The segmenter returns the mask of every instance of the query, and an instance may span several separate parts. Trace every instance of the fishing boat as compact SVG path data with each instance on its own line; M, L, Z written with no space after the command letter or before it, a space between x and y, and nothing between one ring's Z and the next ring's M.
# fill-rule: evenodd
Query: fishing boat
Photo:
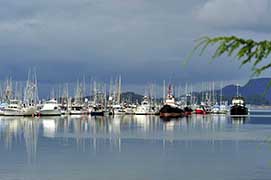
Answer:
M119 104L115 104L117 105L112 105L112 110L114 115L122 115L126 114L126 112L123 106Z
M224 104L220 104L219 110L219 114L227 114L229 112L229 108L227 104L225 102Z
M200 106L197 106L195 110L195 114L207 114L207 113L204 106L202 105L198 105Z
M45 102L45 103L41 109L40 108L39 115L42 116L60 116L61 114L60 108L56 100L55 99L51 99L51 100Z
M143 100L140 105L136 108L135 113L135 115L145 115L154 114L154 112L149 101L149 99L146 95L145 97L144 95Z
M168 94L165 102L163 106L160 110L159 113L160 113L160 117L165 118L172 118L183 117L185 114L184 110L182 109L176 104L174 96L172 94L171 85L169 85L168 90Z
M185 91L185 95L186 93L185 98L185 103L183 107L184 112L185 110L185 115L187 116L192 115L193 111L192 106L192 100L193 102L192 97L193 92L192 89L192 85L191 88L190 92L188 92L188 86L186 83Z
M8 103L1 103L0 106L0 115L4 115L4 107L5 109L8 105Z
M93 106L90 113L91 116L104 116L105 115L105 111L103 107L103 106L98 104L98 105Z
M32 71L31 68L28 72L28 79L26 83L26 86L24 92L24 97L22 107L23 115L26 116L35 116L37 113L37 107L36 105L38 101L38 86L36 73L34 68Z
M8 106L4 107L3 112L4 115L7 116L23 116L22 106L20 101L18 100L10 100L10 104L9 102Z
M37 106L34 104L23 104L23 106L22 110L23 116L35 116L37 113Z
M71 106L70 113L72 115L77 115L88 114L88 111L87 106L84 105L88 102L88 99L85 99L85 102L84 100L85 84L84 79L82 83L77 82L76 94L75 95L74 101Z
M232 100L232 104L230 108L230 115L248 115L248 107L247 109L244 97L240 96L235 96L237 97L233 97Z
M89 113L91 114L89 115L94 116L104 116L105 115L105 111L100 109L95 109Z
M193 109L189 106L185 106L183 110L184 110L185 114L185 116L187 116L192 115Z
M211 113L212 109L211 110L211 106L210 106L206 103L205 102L201 102L201 104L197 106L195 110L195 114L207 114Z
M105 115L105 111L99 110L97 111L91 111L91 116L104 116Z
M219 114L228 114L229 110L228 103L228 101L223 101L223 82L221 82L220 91L220 97L219 110Z
M135 115L135 112L137 108L137 105L135 104L126 104L124 110L126 115Z
M220 112L220 106L217 102L216 104L212 106L211 111L212 114L219 114Z
M68 104L62 104L64 103L60 104L59 108L60 106L60 110L62 115L66 115L70 114L70 110L69 109Z
M235 86L237 87L237 91L236 96L232 98L232 103L230 109L230 115L248 115L248 108L246 107L245 98L240 95L239 94L239 85Z
M86 108L81 104L74 104L71 106L70 115L77 115L88 114L89 113L87 108Z

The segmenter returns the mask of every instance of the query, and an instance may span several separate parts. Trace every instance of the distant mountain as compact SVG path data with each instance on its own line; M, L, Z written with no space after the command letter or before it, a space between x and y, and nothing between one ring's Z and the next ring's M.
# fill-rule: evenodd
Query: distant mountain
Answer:
M242 87L239 87L239 94L243 96L248 104L259 105L270 105L271 103L271 86L269 90L267 85L271 82L271 78L259 78L257 79L252 79ZM222 90L223 96L223 100L228 100L230 103L233 96L236 96L237 90L236 85L227 85L229 86L225 86ZM137 94L133 92L125 92L123 93L122 94L122 100L126 101L127 102L131 102L135 103L136 102L140 103L143 99L143 95ZM198 97L196 98L200 101L202 94L199 92L195 92L194 95ZM221 90L217 90L216 93L219 97L220 91Z
M245 98L247 103L249 104L258 105L271 105L271 86L269 89L268 86L271 81L271 78L259 78L257 79L252 79L242 87L239 87L239 94L240 94ZM122 101L130 103L140 103L142 100L144 96L136 93L134 92L122 92L121 97ZM232 97L237 95L236 94L237 90L236 85L229 85L222 88L223 100L227 100L231 102ZM202 93L200 92L193 92L193 95L196 96L197 101L200 102L202 97ZM216 90L217 99L219 99L220 91L221 90ZM157 99L160 103L162 100L162 98L158 99ZM86 98L91 99L93 98L88 96L89 97Z
M268 84L271 82L271 78L259 78L257 79L251 79L248 83L241 87L239 87L239 94L241 94L246 99L247 103L257 105L269 105L271 102L271 88L268 88ZM224 98L229 100L234 96L236 96L237 90L236 85L231 85L224 87L222 90Z
M139 104L142 100L144 96L139 94L137 94L133 92L125 92L121 94L121 99L127 102L136 103L137 101Z
M144 96L139 94L137 94L133 92L124 92L122 93L121 94L121 100L125 102L132 103L137 103L135 102L140 103L142 101ZM92 99L95 97L91 96L86 96L83 98ZM107 98L108 100L108 96L107 94ZM73 98L72 100L74 100Z

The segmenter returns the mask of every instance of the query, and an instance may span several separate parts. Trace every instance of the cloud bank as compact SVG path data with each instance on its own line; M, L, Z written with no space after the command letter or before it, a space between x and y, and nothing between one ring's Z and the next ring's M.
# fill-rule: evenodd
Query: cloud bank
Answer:
M225 57L220 60L210 64L208 52L202 57L194 56L187 66L183 67L183 61L194 46L194 40L204 35L229 34L245 35L252 38L266 38L271 36L268 32L270 25L270 6L268 0L257 1L253 0L192 0L188 1L182 0L173 0L169 1L159 0L40 0L22 1L18 0L1 1L0 11L0 79L4 79L8 75L12 75L15 79L22 80L26 78L28 68L37 67L39 80L50 83L75 81L84 75L87 77L91 76L106 80L111 76L122 75L125 83L134 84L144 84L151 81L160 83L164 80L173 80L179 83L204 81L221 79L222 80L241 79L249 77L249 68L245 67L239 70L238 63L230 61Z
M269 0L214 0L210 0L204 4L199 10L197 15L199 20L210 25L215 27L226 28L235 28L247 30L267 31L271 31L271 20L270 22L271 14L271 1Z

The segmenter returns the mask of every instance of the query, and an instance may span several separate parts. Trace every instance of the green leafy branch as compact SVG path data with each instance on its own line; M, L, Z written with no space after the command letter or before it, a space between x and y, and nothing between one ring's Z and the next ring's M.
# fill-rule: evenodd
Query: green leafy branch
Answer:
M252 63L252 69L253 75L260 75L262 72L271 67L271 61L267 62L268 63L263 63L263 60L267 58L271 52L271 41L260 41L258 42L251 39L246 40L246 39L239 38L235 36L223 36L219 37L215 37L213 38L207 37L203 37L197 40L196 41L196 45L192 51L190 55L191 57L196 51L200 51L200 55L202 55L208 46L217 45L216 51L215 52L211 58L215 59L223 55L227 55L230 56L235 55L236 59L241 61L241 66L246 65L244 64Z

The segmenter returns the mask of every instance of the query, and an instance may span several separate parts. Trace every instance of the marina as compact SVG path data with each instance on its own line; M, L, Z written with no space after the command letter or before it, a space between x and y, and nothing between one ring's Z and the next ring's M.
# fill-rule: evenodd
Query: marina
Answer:
M0 12L0 163L0 180L271 180L271 45L270 34L271 0L194 0L190 1L138 0L69 0L44 1L27 0L1 1Z
M69 91L69 85L65 84L59 92L57 97L53 88L49 99L39 98L38 84L36 72L33 70L29 70L28 79L21 88L22 92L17 86L17 82L13 82L9 77L4 84L1 95L0 116L50 116L73 115L90 115L94 116L127 115L160 115L160 117L173 118L188 116L192 114L219 114L242 115L248 115L250 110L246 106L245 99L238 92L239 85L236 86L237 91L236 96L232 97L232 102L223 99L222 90L218 93L213 82L211 87L198 92L192 91L192 84L189 91L186 83L185 89L182 91L179 90L170 83L166 86L165 80L163 83L163 94L161 97L157 96L157 90L159 93L159 88L155 88L153 84L146 88L145 95L140 95L135 99L129 99L129 95L124 97L125 93L136 94L133 92L122 92L122 77L118 76L114 82L110 81L109 89L105 83L100 83L94 80L90 84L89 90L87 92L85 78L81 81L77 81L73 96ZM16 88L13 87L15 83Z

